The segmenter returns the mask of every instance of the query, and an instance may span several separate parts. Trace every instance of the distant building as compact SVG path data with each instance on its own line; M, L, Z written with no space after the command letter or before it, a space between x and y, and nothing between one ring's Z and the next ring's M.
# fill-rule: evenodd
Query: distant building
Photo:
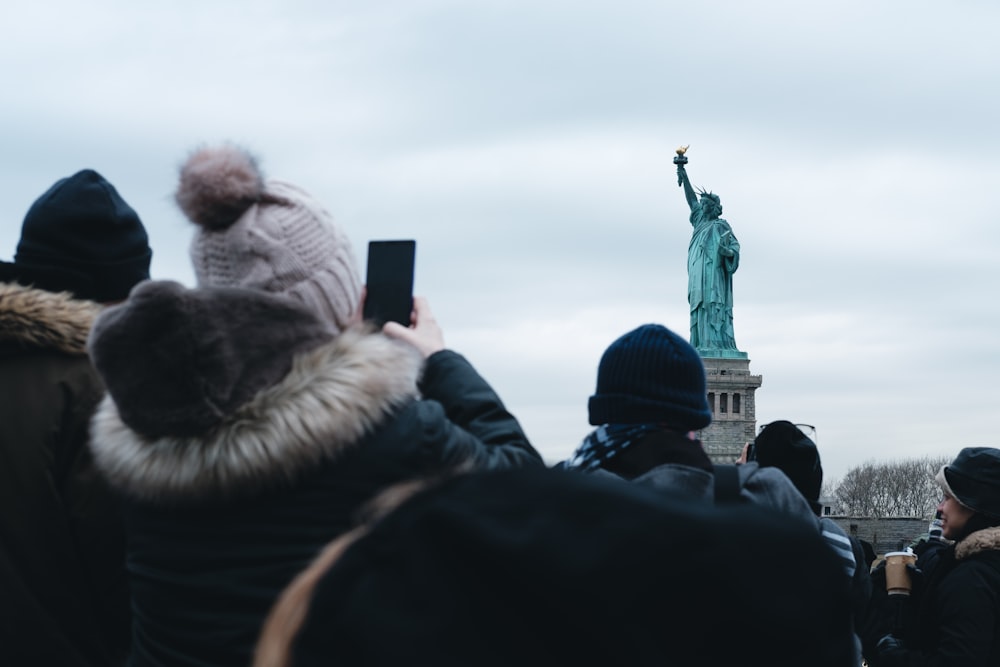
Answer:
M818 499L821 506L821 516L835 516L840 514L839 504L835 497L827 496L822 496Z

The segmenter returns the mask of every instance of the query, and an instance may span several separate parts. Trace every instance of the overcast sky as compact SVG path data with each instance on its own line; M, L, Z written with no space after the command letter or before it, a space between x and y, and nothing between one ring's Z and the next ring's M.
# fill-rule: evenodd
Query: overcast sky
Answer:
M743 251L734 281L736 341L764 382L756 394L758 424L784 418L816 425L828 482L867 460L956 454L963 445L999 445L1000 353L997 343L1000 242L1000 4L993 0L679 1L366 0L355 2L288 0L38 2L2 6L0 138L0 258L11 260L25 211L54 181L87 166L102 172L139 213L150 231L154 277L194 284L186 248L194 230L171 201L178 165L198 145L232 140L256 152L267 175L297 183L322 201L352 238L362 267L369 238L417 238L416 292L428 297L450 346L464 353L492 383L550 463L565 458L589 431L586 408L600 354L618 335L651 321L688 335L686 257L691 228L672 162L676 146L689 144L691 182L717 192Z

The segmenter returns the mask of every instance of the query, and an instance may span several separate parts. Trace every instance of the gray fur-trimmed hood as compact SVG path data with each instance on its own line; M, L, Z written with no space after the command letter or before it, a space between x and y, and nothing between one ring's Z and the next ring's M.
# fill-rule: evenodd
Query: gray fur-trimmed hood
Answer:
M955 559L961 560L986 551L1000 551L1000 526L984 529L974 532L956 544L955 549Z
M320 346L295 355L290 372L277 383L261 390L209 433L197 436L167 436L148 438L127 427L110 395L104 399L91 422L92 448L97 466L111 483L132 497L157 502L184 502L204 498L232 497L261 486L277 485L357 445L359 441L394 410L418 396L417 382L423 365L419 353L409 345L357 327Z
M103 307L96 302L73 298L71 294L63 292L51 292L14 283L0 283L0 343L11 344L24 348L44 349L79 355L86 354L86 341L94 321Z

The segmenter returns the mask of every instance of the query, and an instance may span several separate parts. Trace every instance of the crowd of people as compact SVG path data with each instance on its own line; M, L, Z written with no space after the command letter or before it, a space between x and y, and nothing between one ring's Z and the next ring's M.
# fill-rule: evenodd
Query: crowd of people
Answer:
M1000 449L966 446L936 476L943 498L928 538L916 546L910 595L889 595L884 561L874 565L859 541L819 513L822 466L816 443L790 421L769 423L733 465L712 464L696 435L711 422L703 362L691 343L659 323L633 327L610 344L600 358L588 411L592 430L566 460L548 465L493 388L463 355L447 346L427 299L415 296L411 323L377 325L362 318L365 290L349 237L317 199L291 183L267 178L248 150L226 144L193 150L180 169L174 200L196 230L189 250L197 285L150 278L151 247L141 218L105 178L89 168L59 180L29 206L13 261L0 263L0 648L2 665L105 666L507 665L511 664L983 666L1000 664Z

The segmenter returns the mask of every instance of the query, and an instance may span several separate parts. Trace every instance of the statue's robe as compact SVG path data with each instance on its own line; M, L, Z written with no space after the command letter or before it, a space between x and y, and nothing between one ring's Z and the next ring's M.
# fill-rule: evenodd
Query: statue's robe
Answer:
M690 218L693 229L688 256L688 297L690 309L691 345L700 350L737 350L734 336L732 275L738 269L740 245L727 221L720 218L707 218L700 201L692 207Z

